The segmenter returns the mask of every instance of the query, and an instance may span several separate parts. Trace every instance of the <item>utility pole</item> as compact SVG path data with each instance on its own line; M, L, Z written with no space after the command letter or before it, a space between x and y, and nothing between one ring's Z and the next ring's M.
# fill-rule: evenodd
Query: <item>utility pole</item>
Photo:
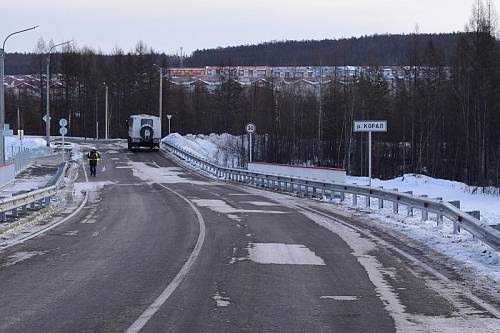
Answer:
M0 164L5 164L5 140L4 136L5 122L5 102L4 79L4 68L5 50L5 46L6 42L11 36L28 31L33 30L38 28L38 25L30 28L14 32L8 35L4 40L2 46L0 50Z
M96 93L95 106L95 111L96 129L96 139L99 140L99 130L98 113L98 97Z
M160 138L162 138L162 124L163 118L162 120L163 100L163 72L165 68L163 67L161 67L155 64L152 65L157 68L158 68L160 73L159 92L159 108L160 128Z
M104 83L105 89L105 139L108 140L108 134L109 136L108 130L109 132L108 121L108 86L105 81Z
M184 55L183 54L183 48L181 45L180 50L180 68L183 68L184 67L183 60Z
M322 136L322 78L323 74L322 69L322 65L320 68L319 93L319 103L318 124L318 165L321 165L322 155L322 142L321 144Z
M20 109L21 108L17 107L17 130L19 131L21 129L20 124Z
M60 43L52 46L49 50L47 55L46 80L46 144L48 148L50 145L50 127L51 129L50 122L50 68L50 56L53 49L59 46L71 43L73 41L65 41L67 42Z

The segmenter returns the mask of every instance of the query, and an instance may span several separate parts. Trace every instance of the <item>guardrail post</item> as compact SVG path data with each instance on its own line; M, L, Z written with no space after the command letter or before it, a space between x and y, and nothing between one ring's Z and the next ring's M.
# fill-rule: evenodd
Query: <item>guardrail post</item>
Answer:
M50 203L51 198L50 197L46 197L45 200L46 205L49 205Z
M421 221L425 221L428 220L428 211L425 206L421 208ZM421 195L420 197L426 198L429 196L425 195ZM426 205L425 203L424 205Z
M341 191L343 192L340 192L340 201L343 202L345 201L345 192Z
M460 233L460 225L456 222L462 218L459 215L458 217L457 215L456 220L453 221L453 234L455 234ZM458 201L449 201L450 204L460 209L460 201L456 200Z
M384 201L383 198L378 198L378 205L379 209L383 209L384 205ZM384 188L381 186L377 188L382 189Z
M468 214L479 220L480 220L480 211L477 210L473 211L465 212Z
M11 212L12 216L16 218L18 217L18 210L17 208L13 208Z
M442 224L443 220L443 214L440 212L436 214L436 218L437 226L440 226ZM441 197L437 197L436 200L440 200L442 203L443 198Z
M352 195L353 199L352 198L353 204L353 206L356 207L357 205L357 194L353 193Z
M40 199L39 201L38 199L39 207L43 208L41 207L45 207L45 203L44 199Z
M36 201L32 201L34 202L31 202L30 207L30 209L36 209Z
M475 211L471 211L465 212L478 220L480 220L480 211L476 210ZM474 234L473 237L474 238L475 238Z
M4 212L0 212L0 222L5 222L6 220L6 213Z
M27 205L23 205L21 208L22 215L23 214L27 214Z
M399 194L393 202L392 201L393 208L393 212L394 214L398 214L399 212L399 201L400 199ZM392 191L398 192L398 189L392 189Z
M408 205L407 208L407 216L409 217L414 215L413 207L410 205ZM408 191L404 192L404 193L412 195L414 193L411 191Z

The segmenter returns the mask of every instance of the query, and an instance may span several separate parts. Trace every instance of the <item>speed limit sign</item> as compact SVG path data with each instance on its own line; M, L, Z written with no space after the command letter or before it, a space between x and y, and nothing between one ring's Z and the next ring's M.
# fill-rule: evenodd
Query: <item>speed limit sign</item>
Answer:
M246 132L249 133L254 133L256 130L256 125L252 123L248 123L246 126Z

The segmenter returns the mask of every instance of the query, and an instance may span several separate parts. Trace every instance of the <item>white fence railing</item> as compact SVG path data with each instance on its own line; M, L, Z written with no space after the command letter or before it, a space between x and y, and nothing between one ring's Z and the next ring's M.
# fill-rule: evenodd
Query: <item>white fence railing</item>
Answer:
M0 199L0 222L6 222L6 213L10 212L12 217L18 217L19 212L27 214L28 208L33 209L42 208L49 205L51 199L56 193L61 184L69 162L64 163L66 164L61 164L51 182L50 186L37 190L21 194L8 198Z
M350 185L337 183L313 181L290 177L285 177L261 173L251 172L247 170L223 167L192 154L179 147L169 144L164 144L169 152L195 166L222 179L238 182L263 188L286 192L296 192L308 195L315 195L328 198L338 197L343 202L348 194L351 198L353 206L358 206L358 197L366 197L366 206L371 207L371 198L377 199L379 208L383 208L385 202L391 202L394 214L399 213L401 206L406 206L408 216L413 216L416 209L420 210L422 220L427 220L430 214L434 214L440 225L445 217L453 223L454 232L457 233L464 229L499 253L500 249L500 231L479 220L479 212L464 212L459 209L459 202L447 202L440 199L435 199L422 196L416 196L409 192L403 193L398 191L359 185Z
M24 170L28 166L32 160L36 158L50 155L53 153L53 149L49 147L43 147L39 148L28 149L26 148L22 149L18 149L17 152L13 152L9 161L15 162L15 170L17 174Z

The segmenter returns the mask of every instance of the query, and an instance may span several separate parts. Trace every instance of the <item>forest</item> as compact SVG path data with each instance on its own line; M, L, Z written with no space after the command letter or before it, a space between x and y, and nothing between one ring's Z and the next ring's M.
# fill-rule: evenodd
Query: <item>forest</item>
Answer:
M246 122L254 122L258 129L256 156L259 161L316 165L344 168L352 175L365 175L367 167L366 134L352 133L352 120L371 119L388 119L389 132L374 135L374 177L388 178L408 173L419 173L441 178L463 181L471 185L500 187L500 49L496 33L497 27L488 5L478 1L463 33L430 35L415 33L403 36L384 35L333 41L274 42L260 45L197 51L183 61L187 66L221 65L369 65L372 72L350 79L333 76L313 91L303 91L298 84L285 89L272 79L245 88L227 77L221 77L222 84L212 91L203 85L188 87L165 81L163 87L163 114L172 114L172 130L181 133L228 133L242 135ZM65 117L70 120L69 135L95 137L97 121L104 124L104 81L109 88L110 132L111 137L126 137L125 119L132 113L158 113L159 71L153 65L178 66L178 57L157 53L140 41L134 51L126 52L117 48L111 54L105 55L90 48L69 46L51 56L51 72L60 74L63 93L51 95L51 108L54 119ZM22 126L28 134L44 134L45 96L8 93L6 97L6 121L16 125L16 108L22 109ZM7 55L7 73L33 73L43 79L48 44L40 40L34 53L27 55ZM385 80L376 67L382 65L405 66L405 76L391 81ZM52 134L57 133L57 122L52 122ZM162 127L167 128L166 117Z

